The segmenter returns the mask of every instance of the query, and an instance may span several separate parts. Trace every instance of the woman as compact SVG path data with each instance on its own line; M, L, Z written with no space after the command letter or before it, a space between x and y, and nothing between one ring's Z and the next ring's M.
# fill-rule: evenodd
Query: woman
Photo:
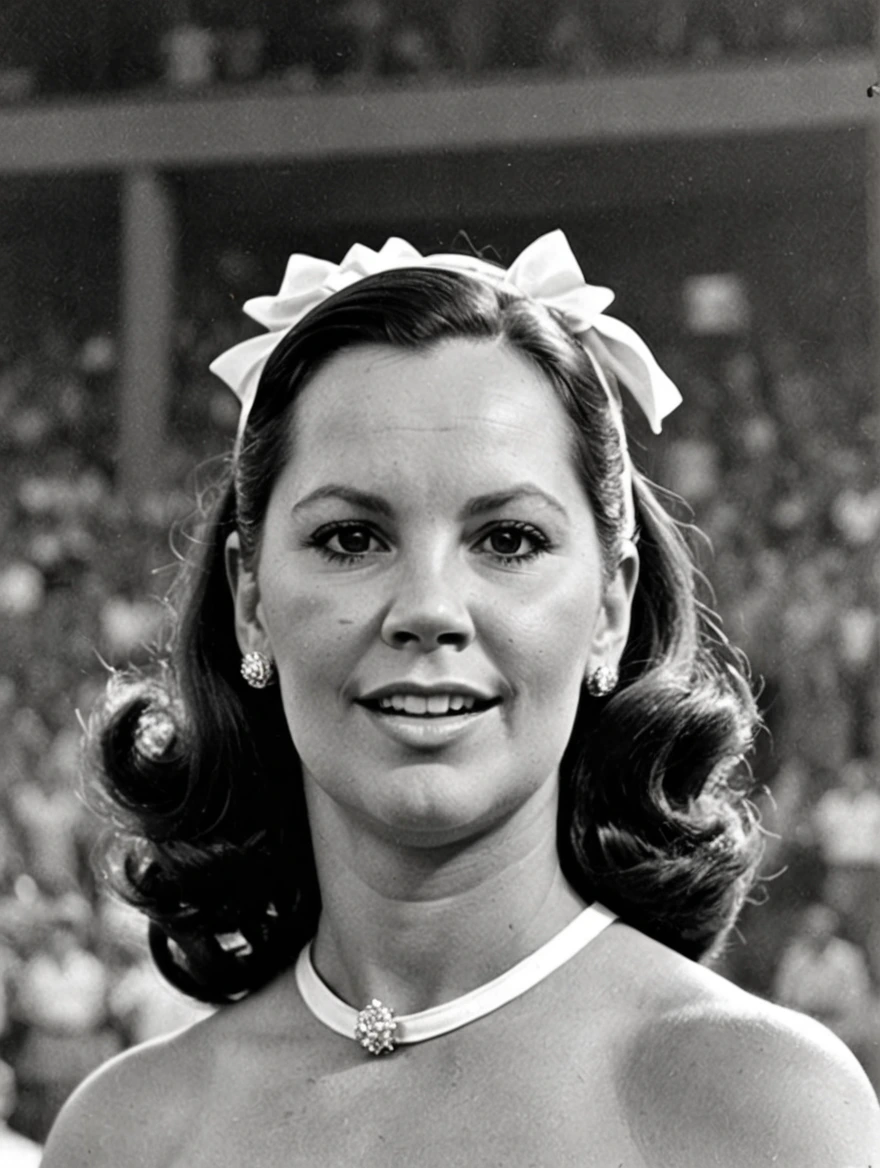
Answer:
M95 732L104 787L124 832L117 882L151 916L154 956L171 982L204 1000L229 1004L200 1024L117 1058L76 1092L51 1135L44 1165L475 1165L866 1165L879 1162L880 1122L876 1101L851 1055L821 1026L749 996L697 963L722 943L757 865L756 826L736 780L757 720L740 661L694 596L695 569L675 526L628 458L617 381L633 392L655 429L679 397L636 334L603 313L612 293L587 286L561 232L540 238L506 271L464 256L423 257L397 239L377 253L355 246L340 266L294 255L279 294L246 306L270 331L227 353L212 367L236 388L244 408L233 464L188 575L173 661L155 680L119 683Z

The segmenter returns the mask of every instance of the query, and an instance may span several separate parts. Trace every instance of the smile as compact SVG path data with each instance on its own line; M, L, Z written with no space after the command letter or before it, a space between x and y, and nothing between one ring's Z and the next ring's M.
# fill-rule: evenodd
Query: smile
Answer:
M478 699L474 696L460 693L433 693L427 696L410 693L401 693L384 696L377 701L367 704L384 714L401 714L414 717L440 717L477 712L497 703Z
M368 715L375 726L399 743L410 748L435 750L457 741L463 735L469 735L482 724L489 711L501 705L502 697L450 680L447 687L442 684L426 687L407 682L386 685L355 700Z
M501 704L501 699L483 700L467 696L467 709L463 701L454 702L455 698L465 699L463 694L433 694L428 697L410 694L403 695L389 694L380 699L362 700L358 703L374 726L397 743L410 749L435 751L449 746L465 737L469 737L491 717L490 711Z

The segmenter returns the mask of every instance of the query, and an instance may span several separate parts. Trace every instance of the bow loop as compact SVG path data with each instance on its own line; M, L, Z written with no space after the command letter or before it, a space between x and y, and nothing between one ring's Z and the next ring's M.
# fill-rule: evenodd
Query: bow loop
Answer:
M563 232L556 230L537 239L522 252L507 271L503 281L527 296L561 312L574 332L578 334L593 326L596 319L614 300L614 292L607 288L587 284L580 267Z
M658 364L647 345L631 327L615 318L603 314L582 340L586 348L590 349L601 367L608 368L629 391L645 415L653 432L659 435L665 417L677 408L682 400L679 390Z

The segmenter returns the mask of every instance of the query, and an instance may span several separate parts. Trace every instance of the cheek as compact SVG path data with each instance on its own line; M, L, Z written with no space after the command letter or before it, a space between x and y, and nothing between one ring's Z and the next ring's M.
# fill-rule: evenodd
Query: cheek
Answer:
M585 604L583 596L557 595L507 613L503 631L496 627L496 663L513 692L505 722L508 741L515 751L516 765L527 773L544 775L556 770L570 739L582 693L583 679L589 657L590 634L594 623L595 609L589 605L589 593Z
M357 652L364 637L368 635L366 617L356 596L349 597L349 603L342 602L330 589L313 588L299 590L289 587L281 589L269 582L263 590L263 618L279 673L291 684L332 670L351 654Z
M363 651L363 632L360 618L325 592L314 590L295 591L288 586L281 590L269 585L263 593L264 619L279 676L280 689L289 732L303 765L311 769L328 741L336 741L342 707L337 700Z
M591 643L597 620L599 601L594 588L573 583L567 587L559 587L535 597L509 604L497 615L495 639L513 680L529 689L532 697L541 700L557 700L560 693L572 688L578 690L590 656Z

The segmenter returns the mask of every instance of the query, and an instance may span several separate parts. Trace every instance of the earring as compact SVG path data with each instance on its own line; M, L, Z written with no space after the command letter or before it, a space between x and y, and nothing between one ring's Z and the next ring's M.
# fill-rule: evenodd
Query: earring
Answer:
M272 684L275 680L275 668L271 659L259 651L252 651L244 654L241 664L241 673L246 682L253 688L262 689Z
M619 681L619 672L615 667L605 664L599 664L586 679L586 687L589 694L594 697L604 697L613 692Z

